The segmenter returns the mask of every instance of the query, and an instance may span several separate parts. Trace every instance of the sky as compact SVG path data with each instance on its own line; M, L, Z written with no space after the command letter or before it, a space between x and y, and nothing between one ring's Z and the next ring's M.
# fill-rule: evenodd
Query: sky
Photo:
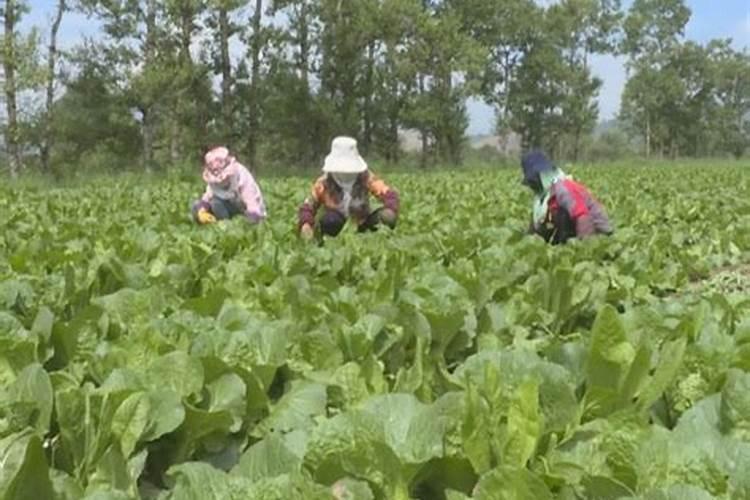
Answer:
M750 0L685 0L692 12L692 17L686 29L686 38L700 42L705 42L714 38L733 38L735 48L750 50ZM624 58L609 56L595 56L592 62L592 71L604 81L599 97L600 120L612 119L619 109L620 97L626 81ZM60 28L60 41L62 46L72 46L85 37L96 34L96 26L80 14L67 14ZM468 103L470 122L468 133L472 135L489 133L494 127L494 110L481 101L472 99ZM56 2L52 0L29 0L31 11L24 20L25 26L34 25L39 27L44 31L48 31L52 11ZM631 0L623 0L626 6ZM544 0L547 4L555 0Z

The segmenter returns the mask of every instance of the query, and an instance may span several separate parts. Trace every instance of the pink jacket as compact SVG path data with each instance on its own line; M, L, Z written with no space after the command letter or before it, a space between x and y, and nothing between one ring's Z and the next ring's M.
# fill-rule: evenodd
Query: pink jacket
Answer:
M202 201L209 203L212 198L216 197L233 202L241 202L244 207L245 215L251 220L255 222L259 222L267 217L266 209L261 190L250 172L245 166L235 160L225 169L227 170L225 178L229 179L229 184L220 183L207 182L206 190L202 197Z

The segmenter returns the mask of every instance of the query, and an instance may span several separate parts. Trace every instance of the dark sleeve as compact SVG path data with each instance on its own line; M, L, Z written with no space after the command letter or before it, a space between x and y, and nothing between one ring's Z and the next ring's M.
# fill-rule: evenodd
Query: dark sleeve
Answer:
M315 216L320 205L320 199L325 188L320 181L317 181L313 186L310 196L306 199L300 207L298 213L298 229L301 229L305 225L315 226Z
M370 173L368 177L368 188L371 194L377 197L383 204L384 208L387 208L398 214L400 206L400 201L398 193L375 175Z

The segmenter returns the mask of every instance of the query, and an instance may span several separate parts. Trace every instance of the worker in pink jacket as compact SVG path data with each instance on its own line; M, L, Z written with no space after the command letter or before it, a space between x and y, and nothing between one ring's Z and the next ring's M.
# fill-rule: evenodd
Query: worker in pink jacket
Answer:
M249 222L258 223L265 219L267 215L265 206L261 191L255 180L247 168L236 160L226 147L216 147L209 150L204 157L205 162L202 176L207 185L206 190L201 199L194 203L192 210L194 220L201 224L213 223L218 220L229 219L237 215L243 215Z

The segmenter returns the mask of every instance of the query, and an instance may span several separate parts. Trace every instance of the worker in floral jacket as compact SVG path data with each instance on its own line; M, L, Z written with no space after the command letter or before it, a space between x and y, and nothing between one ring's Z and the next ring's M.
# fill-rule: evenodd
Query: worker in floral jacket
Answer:
M267 215L265 205L261 191L251 173L224 147L211 148L204 156L204 167L202 177L206 185L206 189L201 199L194 203L192 211L195 221L201 224L208 224L224 219L229 219L238 215L243 215L249 222L258 223L265 219Z
M368 165L358 152L356 139L348 137L337 137L332 141L331 150L324 163L322 176L315 181L310 195L299 209L298 228L303 239L312 239L316 231L316 215L322 207L323 212L317 223L319 234L336 237L350 218L357 226L358 232L375 231L381 223L391 229L395 227L399 211L399 197L397 192L391 188L368 169ZM371 212L369 201L370 194L382 201L383 206Z
M565 243L568 239L575 238L583 239L598 234L611 234L612 230L608 217L602 204L594 198L585 186L573 180L557 167L540 151L532 151L522 156L523 184L530 188L535 194L530 231L539 235L552 244Z

